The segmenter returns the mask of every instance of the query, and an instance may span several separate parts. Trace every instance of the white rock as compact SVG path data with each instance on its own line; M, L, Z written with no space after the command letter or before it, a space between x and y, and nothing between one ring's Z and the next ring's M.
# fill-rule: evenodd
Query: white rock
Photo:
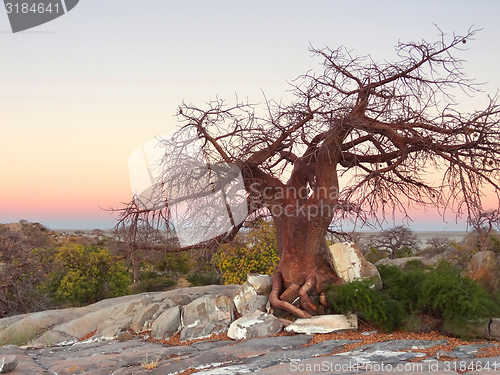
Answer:
M356 315L350 313L348 316L341 314L335 314L333 315L321 315L306 319L298 319L293 323L286 327L285 330L289 332L302 333L309 334L322 333L341 332L353 330L358 330L358 319Z
M253 286L247 281L243 284L235 295L233 299L234 305L237 311L242 315L244 311L246 311L248 303L253 297L257 296L257 293Z
M347 242L334 244L329 247L330 262L337 275L346 282L351 282L357 279L362 279L375 277L375 285L381 288L381 277L376 267L371 262L366 261L359 248L355 243Z
M8 355L4 357L3 357L0 363L0 373L6 373L14 370L16 367L18 363L17 357L14 355Z
M280 321L273 315L264 312L256 311L255 313L249 314L238 319L231 324L228 331L228 336L233 339L237 340L250 338L271 336L281 331L282 325Z
M248 273L247 276L247 282L252 285L258 295L264 295L268 296L271 292L272 288L272 278L270 275L266 275L255 273Z

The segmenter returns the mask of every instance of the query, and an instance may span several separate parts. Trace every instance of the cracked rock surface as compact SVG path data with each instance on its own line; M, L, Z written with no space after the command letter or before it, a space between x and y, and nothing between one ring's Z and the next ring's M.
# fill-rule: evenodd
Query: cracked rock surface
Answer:
M312 374L339 373L343 374L374 373L390 370L393 374L456 374L464 367L473 374L492 373L500 369L500 350L490 351L487 358L475 358L482 350L496 348L496 343L479 343L457 342L439 335L411 338L408 334L378 335L377 331L340 333L346 330L342 328L335 333L319 334L305 333L293 334L279 333L283 321L257 309L249 309L250 301L268 291L266 278L255 276L246 286L212 286L187 288L108 299L86 307L41 312L0 319L0 363L11 363L3 371L13 375L32 375L41 374L62 375L85 374L120 375L197 373L218 375L229 374ZM232 325L236 340L232 340L229 330ZM235 312L247 312L241 317L235 316ZM314 330L317 323L308 327Z
M13 375L50 374L54 375L91 374L136 375L143 374L174 374L194 368L198 374L285 374L289 373L300 374L338 373L347 374L365 373L379 365L396 369L398 365L404 370L406 366L421 366L422 373L440 371L447 374L457 374L450 366L450 362L439 361L434 357L427 358L420 362L408 362L426 355L418 351L434 346L446 344L441 340L395 340L360 346L353 350L341 353L336 353L347 345L358 341L345 339L329 340L309 345L314 335L294 335L248 339L243 341L226 340L194 342L190 345L172 346L160 342L150 341L138 338L126 341L103 341L80 343L65 346L38 348L24 348L12 345L0 347L0 358L15 355L18 361L17 367L9 373ZM456 347L451 353L445 353L460 359L461 363L476 366L480 362L484 368L488 363L492 374L495 362L500 372L500 357L474 358L474 354L489 344L474 344ZM156 362L156 368L147 371L144 364ZM392 373L409 373L407 367L405 371Z

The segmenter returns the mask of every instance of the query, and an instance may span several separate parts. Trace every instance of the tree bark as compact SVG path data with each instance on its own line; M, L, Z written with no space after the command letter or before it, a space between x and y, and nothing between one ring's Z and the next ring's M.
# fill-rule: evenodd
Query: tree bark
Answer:
M325 297L325 287L330 284L339 282L339 278L332 269L328 257L328 248L325 235L325 230L321 228L317 220L306 220L305 216L299 215L294 217L287 216L275 217L276 235L278 251L281 259L273 279L273 288L270 297L271 305L275 308L285 310L300 318L308 318L314 315L324 313Z
M326 231L319 226L316 220L309 220L305 217L286 217L275 218L275 222L277 237L277 245L280 261L277 271L281 273L283 278L283 285L285 289L294 284L303 285L308 274L315 273L316 281L315 293L321 293L326 285L337 282L339 279L331 267L328 257L328 247L326 237Z
M134 250L131 254L131 258L133 271L133 283L135 283L139 281L140 279L140 261L137 256Z

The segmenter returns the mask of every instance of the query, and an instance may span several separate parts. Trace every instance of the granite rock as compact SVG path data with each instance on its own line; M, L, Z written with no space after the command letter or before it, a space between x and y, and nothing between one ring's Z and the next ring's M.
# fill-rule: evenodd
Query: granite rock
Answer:
M246 315L232 322L228 331L228 336L233 339L237 340L260 337L271 336L280 332L282 328L281 322L273 315L259 311Z
M289 332L312 334L317 333L344 332L358 329L358 320L356 315L350 313L348 316L341 314L333 314L331 315L321 315L306 319L298 319L293 323L287 326L285 330Z

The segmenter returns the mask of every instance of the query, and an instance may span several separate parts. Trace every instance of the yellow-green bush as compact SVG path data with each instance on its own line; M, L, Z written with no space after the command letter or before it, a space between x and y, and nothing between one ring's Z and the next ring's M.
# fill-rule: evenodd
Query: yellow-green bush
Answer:
M212 258L212 264L221 271L223 280L225 284L241 284L246 281L246 277L248 273L258 273L272 275L276 270L279 260L277 252L276 237L275 229L273 223L262 220L253 225L248 231L238 234L234 241L230 243L222 245Z
M114 297L127 294L129 286L131 282L130 276L122 262L115 261L108 250L94 246L85 246L78 244L70 244L60 248L54 257L54 264L58 269L51 274L52 280L48 288L54 293L54 297L58 302L74 304L78 305L95 302L103 298Z

